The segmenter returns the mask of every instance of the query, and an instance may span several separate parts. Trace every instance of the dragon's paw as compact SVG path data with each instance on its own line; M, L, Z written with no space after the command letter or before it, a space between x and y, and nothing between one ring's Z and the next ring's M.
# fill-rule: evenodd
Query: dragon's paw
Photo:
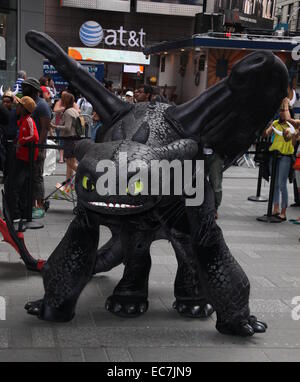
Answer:
M40 316L42 310L43 304L43 299L32 302L28 302L25 306L25 310L27 310L27 313L31 315L38 316Z
M127 296L123 296L111 295L106 301L105 306L106 310L116 315L121 317L132 318L137 317L145 313L148 309L149 304L146 298Z
M75 314L74 311L74 304L65 304L65 306L59 309L51 307L46 304L45 303L44 299L43 299L32 302L28 302L24 307L28 314L36 316L42 320L54 322L67 322L72 320Z
M262 333L266 332L267 326L267 324L263 322L256 320L258 319L254 316L249 316L248 320L242 319L237 323L218 323L217 321L216 327L219 332L223 334L233 335L237 335L245 337L252 336L256 333Z
M214 309L210 304L201 302L199 300L198 302L192 301L176 300L173 305L173 309L174 309L182 316L192 318L207 318L213 314L214 310Z

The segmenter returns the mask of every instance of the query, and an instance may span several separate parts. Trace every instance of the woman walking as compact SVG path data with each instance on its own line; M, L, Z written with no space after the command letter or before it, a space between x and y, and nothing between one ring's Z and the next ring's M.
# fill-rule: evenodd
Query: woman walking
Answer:
M76 120L79 116L78 111L74 107L74 96L67 92L62 93L61 103L65 110L59 125L52 125L53 128L60 130L60 136L64 138L64 157L66 161L67 166L66 175L66 181L73 177L76 172L77 168L77 162L74 154L76 133L75 128Z

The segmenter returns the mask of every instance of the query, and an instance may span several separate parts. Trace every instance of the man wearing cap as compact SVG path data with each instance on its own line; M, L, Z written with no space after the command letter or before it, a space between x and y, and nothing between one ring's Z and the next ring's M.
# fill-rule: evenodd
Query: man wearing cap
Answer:
M18 122L19 130L19 134L17 144L15 169L14 174L14 184L12 194L14 202L14 207L12 213L13 220L17 220L21 218L25 218L26 208L26 192L24 192L28 181L30 168L29 163L29 148L25 145L31 142L38 143L39 137L35 122L31 116L36 107L36 104L32 98L26 96L21 99L16 97L17 105L17 115L20 117ZM35 149L34 156L34 160L36 161L38 154L38 149Z
M41 90L39 81L35 78L29 77L23 83L22 88L23 96L29 96L35 101L36 107L32 115L32 117L35 122L39 136L39 144L46 144L47 136L51 126L51 110L49 106L45 101L45 100L39 97ZM44 217L45 213L43 202L45 193L44 188L44 181L43 177L45 156L45 150L39 149L39 154L34 166L33 183L33 194L35 202L35 206L33 210L32 218L40 218Z
M125 101L129 103L134 103L134 94L133 92L129 90L128 92L127 90L125 97Z

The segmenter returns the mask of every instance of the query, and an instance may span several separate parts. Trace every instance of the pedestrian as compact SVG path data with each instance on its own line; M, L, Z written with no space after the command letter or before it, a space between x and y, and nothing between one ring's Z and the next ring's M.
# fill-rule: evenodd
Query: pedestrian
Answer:
M57 98L57 92L54 81L53 80L49 75L48 77L46 77L48 80L48 89L50 93L51 103L52 107L54 105L55 101Z
M113 81L109 80L104 80L104 85L106 89L113 93Z
M128 90L125 95L125 101L129 103L134 103L134 95L133 91L129 90Z
M9 112L6 107L5 108L3 104L1 105L0 106L0 170L4 172L4 178L5 176L5 170L7 162L6 153L7 148L6 145L6 133L9 128L10 119L10 115Z
M91 126L91 139L94 143L96 140L97 132L99 128L103 125L98 114L95 111L93 114L93 122Z
M3 133L5 133L5 135L6 139L10 139L12 140L16 139L17 135L17 120L18 118L16 113L15 102L15 94L10 90L6 90L8 91L5 91L2 97L2 104L8 111L10 115L10 120L9 129Z
M25 199L28 198L27 189L30 171L29 154L29 147L24 146L28 143L33 142L37 144L39 140L39 137L35 122L31 116L36 107L36 104L32 98L25 96L22 99L16 98L17 102L17 114L20 118L18 122L19 130L19 134L17 144L15 169L14 172L14 184L12 193L14 202L14 208L12 212L12 220L17 220L26 218L26 212L28 200ZM36 162L38 155L38 149L36 148L34 152L34 159Z
M141 102L150 102L152 98L153 93L153 89L152 86L148 85L142 85L136 90L134 94L136 102L140 103Z
M297 129L298 134L294 136L298 137L298 140L295 145L296 157L299 158L300 156L299 134L300 124L300 120L296 120L292 118L289 118L288 121L290 123ZM300 194L300 170L295 169L295 178L298 194ZM294 224L300 225L300 216L296 219L291 219L290 222L292 222ZM296 205L291 205L294 206Z
M51 128L51 117L52 113L49 105L43 99L38 96L41 92L40 84L37 79L30 77L24 81L22 87L23 95L31 97L36 102L36 107L31 117L34 119L39 135L39 144L46 144L48 134ZM35 161L33 171L33 189L34 203L32 216L35 220L44 217L45 213L44 200L45 194L43 172L44 174L44 163L46 155L46 149L40 148L37 160Z
M80 115L74 105L75 100L73 95L65 91L62 96L61 103L65 110L63 116L59 125L52 124L53 129L59 129L62 137L66 138L64 141L64 157L66 161L67 165L66 176L66 180L70 180L76 172L77 168L77 163L74 152L75 148L75 144L76 130L75 131L76 120ZM65 188L61 189L61 184L56 187L63 191L67 191L70 184L67 184Z
M41 92L42 90L41 97L42 98L43 98L51 108L51 96L50 92L46 86L41 86Z
M87 139L90 135L89 127L91 123L93 115L93 107L92 105L85 97L81 96L81 98L79 98L77 102L77 106L79 107L80 113L81 115L86 117L84 126L85 128L85 135Z
M287 102L283 101L280 108L279 119L274 121L270 127L266 131L266 136L274 135L273 143L269 149L269 152L278 151L280 155L277 160L277 167L275 177L275 184L273 206L273 214L278 220L282 222L287 220L286 211L288 204L288 194L287 183L292 163L292 156L294 153L294 147L297 138L297 134L292 134L290 126L287 122L287 119L290 118L289 111L285 106ZM273 156L270 159L270 174L273 161ZM281 211L280 208L280 193L281 195Z

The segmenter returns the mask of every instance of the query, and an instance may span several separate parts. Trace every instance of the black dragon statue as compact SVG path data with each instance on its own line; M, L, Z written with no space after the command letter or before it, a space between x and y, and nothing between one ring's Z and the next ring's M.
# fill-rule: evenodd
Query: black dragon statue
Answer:
M267 325L250 314L249 305L250 284L248 278L232 255L214 218L214 197L208 181L203 179L205 192L204 202L199 206L187 206L187 195L143 195L141 182L137 179L133 184L134 191L123 194L100 195L97 191L97 182L102 174L97 165L103 160L110 160L113 164L117 175L122 172L119 160L122 153L126 153L128 166L134 162L141 160L149 166L152 160L197 160L202 158L203 147L208 146L224 157L227 165L243 154L267 126L287 92L288 78L287 69L280 59L271 53L261 51L250 54L234 66L230 75L198 97L179 106L153 102L132 105L124 102L97 82L74 60L69 57L54 40L42 33L31 31L26 34L26 41L33 49L47 57L60 73L91 102L104 124L96 144L84 139L76 145L76 154L79 164L76 180L78 204L74 212L76 216L70 225L63 239L51 255L42 270L45 294L42 300L28 303L25 307L28 313L49 321L69 321L74 317L76 304L81 292L94 274L107 271L124 262L125 267L123 277L106 303L106 310L121 316L136 317L148 310L148 282L151 265L150 247L152 242L162 238L171 241L178 263L175 285L175 308L181 315L195 318L209 316L215 309L217 316L216 328L220 333L247 336L265 332ZM98 250L100 224L111 228L112 239ZM137 174L128 172L128 181Z

